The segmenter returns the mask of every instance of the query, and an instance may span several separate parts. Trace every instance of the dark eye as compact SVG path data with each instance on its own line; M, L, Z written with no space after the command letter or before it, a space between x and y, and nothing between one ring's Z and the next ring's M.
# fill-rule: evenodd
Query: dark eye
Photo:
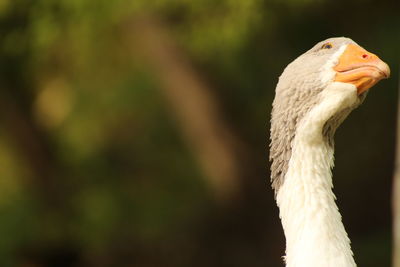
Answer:
M321 49L330 49L334 46L330 43L326 43L322 45Z

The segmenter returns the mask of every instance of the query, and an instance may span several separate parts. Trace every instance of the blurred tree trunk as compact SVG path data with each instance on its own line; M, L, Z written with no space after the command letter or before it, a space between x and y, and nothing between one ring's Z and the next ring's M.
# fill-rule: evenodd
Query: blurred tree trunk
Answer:
M392 253L393 263L393 267L400 267L400 83L399 81L398 110L397 120L396 155L394 172L393 191L393 204L392 202L393 210L393 246Z
M184 139L198 161L210 186L214 192L217 199L229 200L238 196L240 191L240 165L244 163L239 160L239 155L244 155L242 146L222 116L218 102L212 92L212 88L205 81L192 65L188 59L174 41L167 29L155 16L144 16L139 18L135 18L127 24L130 47L137 49L142 53L161 81L161 89L171 113L175 117Z

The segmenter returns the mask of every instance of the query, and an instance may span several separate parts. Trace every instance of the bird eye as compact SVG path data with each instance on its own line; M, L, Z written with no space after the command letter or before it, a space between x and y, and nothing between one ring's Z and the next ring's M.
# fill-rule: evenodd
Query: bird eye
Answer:
M322 45L321 49L330 49L334 46L330 43L326 43Z

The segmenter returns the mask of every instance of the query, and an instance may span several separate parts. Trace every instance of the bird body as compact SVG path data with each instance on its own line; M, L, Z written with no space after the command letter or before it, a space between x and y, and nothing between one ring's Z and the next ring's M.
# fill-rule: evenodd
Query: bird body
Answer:
M279 80L274 101L271 122L271 146L270 157L272 161L271 170L273 187L276 193L276 198L286 239L286 252L285 261L287 267L352 267L356 266L348 237L342 222L332 189L333 185L331 172L334 162L334 147L333 136L337 128L352 110L362 103L369 88L381 79L389 76L389 68L379 58L363 49L349 38L331 38L318 44L290 64L284 71Z

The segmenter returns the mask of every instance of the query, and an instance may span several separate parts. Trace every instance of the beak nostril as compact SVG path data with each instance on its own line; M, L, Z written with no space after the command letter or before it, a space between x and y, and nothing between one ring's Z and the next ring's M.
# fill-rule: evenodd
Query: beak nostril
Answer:
M364 59L366 59L370 57L366 54L363 54L362 57Z

